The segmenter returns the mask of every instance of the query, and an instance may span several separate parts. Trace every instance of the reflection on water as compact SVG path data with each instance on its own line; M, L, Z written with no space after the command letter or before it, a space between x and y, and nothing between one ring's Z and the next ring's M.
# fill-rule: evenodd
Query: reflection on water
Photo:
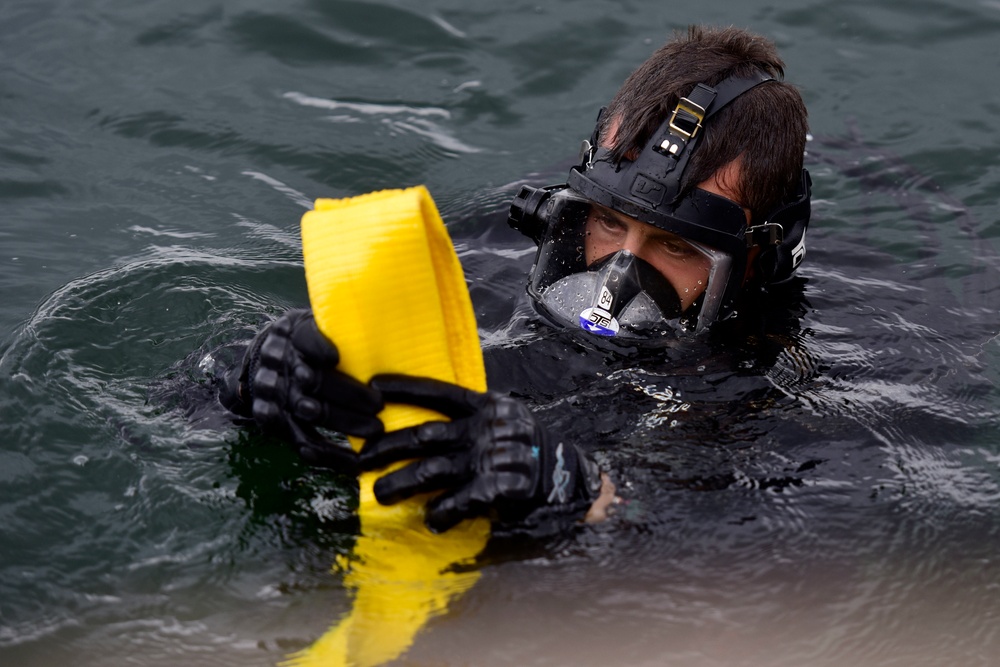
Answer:
M279 444L235 427L205 402L204 353L255 330L262 320L306 301L296 223L310 199L427 182L449 223L473 294L492 385L529 401L547 423L585 445L615 476L626 500L609 523L541 544L499 543L482 558L480 582L423 632L399 664L780 665L990 664L1000 647L996 626L1000 492L997 206L1000 186L995 103L981 91L983 63L993 62L1000 12L993 4L935 0L921 5L781 2L755 7L716 3L668 12L653 1L510 6L440 0L420 9L356 2L147 7L93 0L70 7L16 3L0 10L0 97L0 192L5 218L0 274L5 339L0 354L0 663L16 665L270 665L307 646L347 611L350 601L331 563L355 543L354 493L348 481L305 467ZM502 223L514 180L568 158L621 78L672 29L692 20L748 25L775 37L809 105L813 132L808 161L815 183L815 221L800 281L773 295L770 332L725 349L706 344L651 354L612 349L546 329L525 318L521 299L532 248ZM970 101L952 110L946 132L927 108L927 95Z

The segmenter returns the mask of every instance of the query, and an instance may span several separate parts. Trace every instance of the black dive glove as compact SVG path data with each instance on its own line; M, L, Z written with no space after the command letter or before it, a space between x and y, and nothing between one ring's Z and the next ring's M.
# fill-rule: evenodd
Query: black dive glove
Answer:
M238 382L239 405L230 406L232 410L251 417L265 430L289 439L307 463L332 468L348 474L358 473L358 456L346 443L340 444L323 435L316 429L324 428L346 434L369 438L383 433L383 426L377 415L384 405L377 391L336 369L339 359L339 351L318 329L310 309L298 309L285 313L257 335L245 355Z
M396 375L381 375L371 381L386 401L427 407L451 418L452 422L432 421L369 440L361 452L361 465L365 470L377 469L396 461L418 459L398 470L376 480L373 493L381 504L391 504L423 492L444 491L426 504L425 524L435 532L445 531L468 517L487 516L502 523L516 523L541 507L584 512L598 495L601 483L598 468L572 444L551 440L526 406L514 399L493 392L481 393L436 380Z

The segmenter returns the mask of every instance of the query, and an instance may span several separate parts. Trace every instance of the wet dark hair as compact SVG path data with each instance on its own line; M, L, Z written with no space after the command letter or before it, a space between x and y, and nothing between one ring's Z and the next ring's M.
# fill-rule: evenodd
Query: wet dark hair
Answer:
M738 97L707 123L700 145L692 155L682 183L682 196L738 158L742 165L740 182L728 183L738 196L740 204L750 209L754 220L760 219L793 193L799 182L808 127L806 108L797 89L783 80L784 64L771 40L738 28L710 28L691 26L686 34L678 33L629 76L610 103L601 130L601 143L612 149L615 161L634 157L675 107L680 97L688 95L699 82L714 85L731 76L748 76L755 70L763 70L779 80L758 86ZM618 125L613 146L606 143L609 128L615 121Z

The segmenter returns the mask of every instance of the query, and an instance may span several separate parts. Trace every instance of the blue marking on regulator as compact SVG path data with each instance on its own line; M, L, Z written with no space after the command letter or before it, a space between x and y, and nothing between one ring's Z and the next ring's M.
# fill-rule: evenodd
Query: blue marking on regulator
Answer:
M607 336L616 336L620 329L619 323L613 318L609 312L599 308L590 307L586 309L579 314L579 324L584 330L598 335Z
M616 332L611 329L605 328L599 325L592 323L581 316L580 321L580 327L591 333L604 336L615 336Z

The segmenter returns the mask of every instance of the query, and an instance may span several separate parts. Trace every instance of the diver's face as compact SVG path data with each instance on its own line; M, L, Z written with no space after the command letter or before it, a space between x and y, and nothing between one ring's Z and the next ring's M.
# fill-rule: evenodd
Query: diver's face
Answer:
M585 253L588 266L600 259L620 250L628 250L648 263L668 280L677 293L684 311L706 290L712 263L707 257L679 236L639 221L607 208L594 205L587 220L585 230Z
M674 287L681 301L682 310L686 310L706 289L712 262L681 237L607 208L595 205L586 225L585 245L586 261L588 265L618 250L627 249L657 269ZM710 178L698 184L698 188L738 203L735 189L730 184L739 182L741 174L741 163L737 160L724 166ZM743 208L749 226L751 217L749 209ZM751 260L745 278L749 277Z

